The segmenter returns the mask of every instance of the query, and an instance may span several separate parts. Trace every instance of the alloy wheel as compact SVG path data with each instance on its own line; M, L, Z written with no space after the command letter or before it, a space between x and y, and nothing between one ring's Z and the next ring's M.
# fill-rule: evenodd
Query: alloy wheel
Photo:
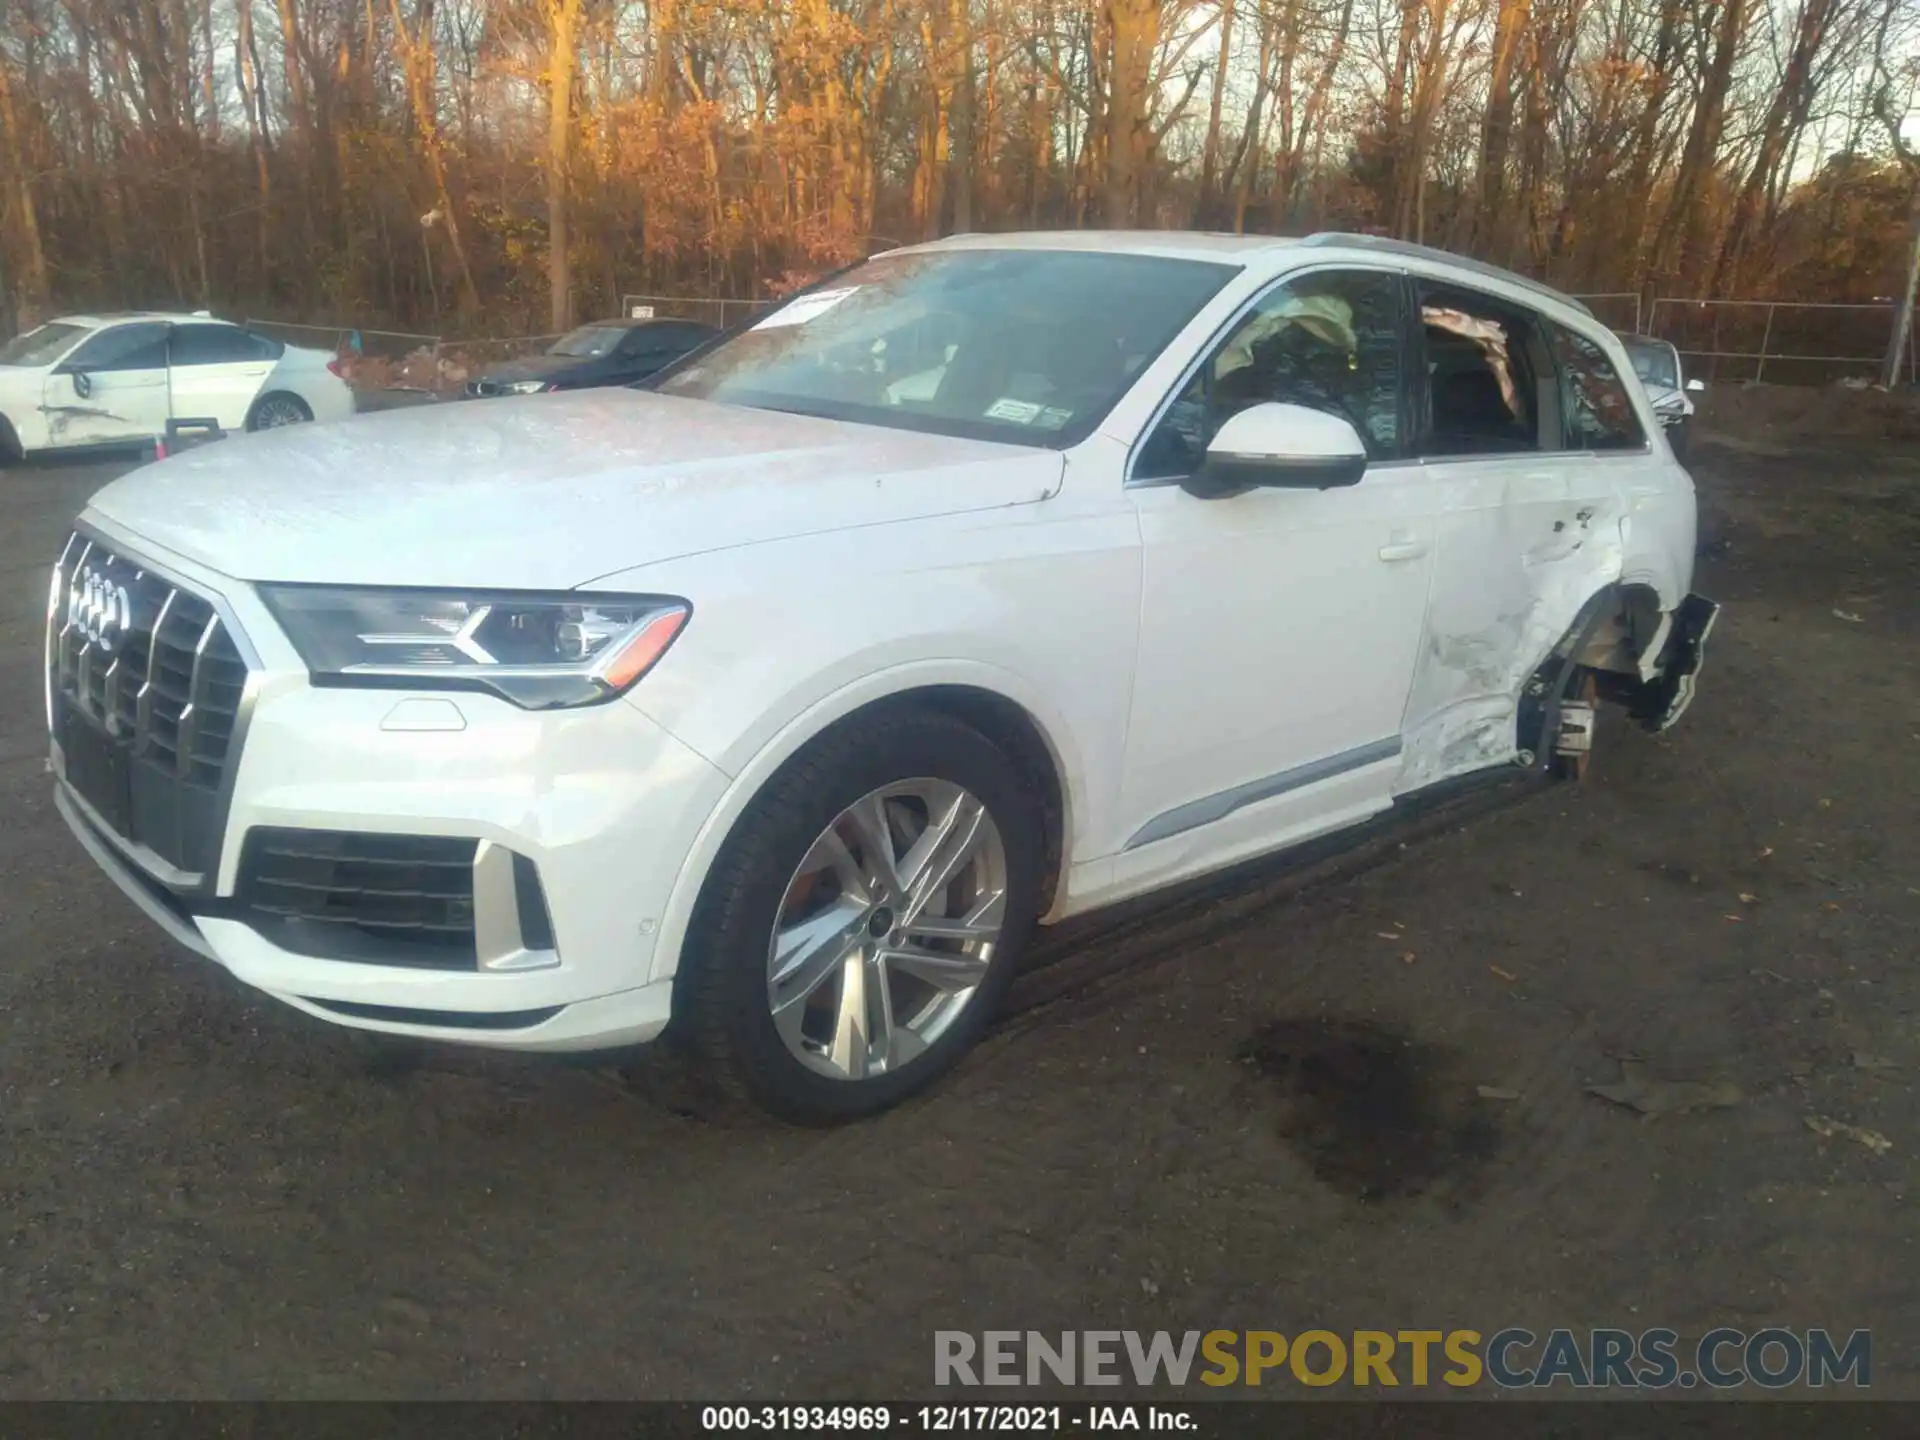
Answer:
M899 1071L935 1044L974 999L992 963L1007 917L1008 860L1002 835L984 804L962 786L934 778L914 778L881 786L842 811L817 837L786 885L767 950L767 999L776 1030L792 1055L817 1074L850 1082Z
M254 429L261 430L305 423L308 417L300 405L291 399L275 397L262 402L255 412Z

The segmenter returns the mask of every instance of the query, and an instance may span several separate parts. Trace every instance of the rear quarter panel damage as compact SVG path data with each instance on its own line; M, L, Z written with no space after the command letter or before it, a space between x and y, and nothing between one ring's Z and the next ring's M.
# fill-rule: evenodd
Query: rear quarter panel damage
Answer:
M1541 544L1539 522L1516 507L1447 517L1441 525L1440 558L1404 725L1402 769L1393 791L1398 795L1512 759L1517 752L1516 716L1523 685L1566 635L1592 596L1620 580L1627 551L1619 505L1597 500L1579 508L1591 511L1584 520L1569 518L1553 545Z
M1489 509L1454 508L1443 517L1433 591L1403 730L1403 760L1396 795L1513 759L1519 746L1516 719L1525 683L1572 631L1591 600L1613 587L1622 596L1618 611L1601 620L1578 659L1586 664L1650 679L1662 657L1670 617L1687 597L1691 585L1697 526L1695 491L1683 468L1657 452L1611 465L1606 492L1586 483L1560 503L1505 503ZM1542 527L1542 518L1559 520L1559 528Z

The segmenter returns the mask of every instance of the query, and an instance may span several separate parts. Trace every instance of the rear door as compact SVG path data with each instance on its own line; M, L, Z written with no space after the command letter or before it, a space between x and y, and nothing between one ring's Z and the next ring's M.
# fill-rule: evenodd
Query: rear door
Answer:
M1438 506L1438 540L1432 594L1406 721L1406 752L1396 794L1512 759L1518 744L1516 718L1522 688L1589 599L1619 572L1621 504L1608 465L1596 457L1595 426L1573 414L1563 361L1570 334L1528 307L1465 288L1415 281L1426 390L1416 444Z
M276 343L234 326L215 323L183 323L173 326L169 353L172 415L177 419L212 420L228 431L243 428L253 402L273 370L281 347Z
M96 332L50 372L43 390L49 447L145 442L163 433L170 413L166 363L168 323L137 321L114 325Z

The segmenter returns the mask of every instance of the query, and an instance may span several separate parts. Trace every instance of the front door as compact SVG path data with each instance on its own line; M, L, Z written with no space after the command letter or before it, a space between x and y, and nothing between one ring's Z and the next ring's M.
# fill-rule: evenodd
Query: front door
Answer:
M1122 797L1126 843L1119 862L1121 884L1160 883L1362 817L1387 804L1430 581L1434 517L1421 467L1407 462L1402 283L1394 272L1344 269L1311 272L1279 284L1256 301L1192 375L1142 446L1129 485L1144 543L1142 616ZM1350 420L1368 449L1370 466L1357 485L1327 490L1255 489L1227 499L1199 500L1180 488L1220 424L1239 409L1266 400L1306 405Z
M142 321L117 325L96 333L52 371L45 384L43 406L50 447L143 443L163 434L171 412L167 368L167 323Z

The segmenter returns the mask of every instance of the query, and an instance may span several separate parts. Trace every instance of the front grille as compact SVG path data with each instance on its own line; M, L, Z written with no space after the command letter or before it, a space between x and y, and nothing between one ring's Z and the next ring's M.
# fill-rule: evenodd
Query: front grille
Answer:
M250 829L242 854L236 897L245 918L282 947L325 958L449 969L477 968L474 914L474 861L478 844L472 839L276 828Z
M72 535L55 574L47 648L50 719L68 761L68 780L118 834L149 848L182 872L209 873L217 856L220 824L219 800L230 765L237 761L236 727L248 671L234 638L209 600L146 568L143 562L83 533Z

